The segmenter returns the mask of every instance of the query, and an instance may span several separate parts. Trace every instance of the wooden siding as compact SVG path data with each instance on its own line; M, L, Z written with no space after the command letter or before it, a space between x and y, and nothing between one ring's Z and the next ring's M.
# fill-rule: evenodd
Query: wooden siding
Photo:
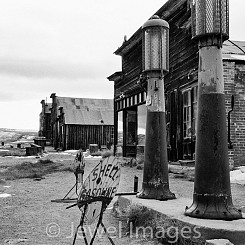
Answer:
M54 94L51 95L52 101L51 126L52 126L52 146L56 149L68 150L71 149L78 149L82 148L84 150L88 149L90 144L98 144L99 148L102 145L112 145L114 140L113 110L113 100L100 99L89 99L62 97L58 97ZM85 106L88 109L85 111L80 108L81 105ZM77 107L76 103L80 105L78 109L73 109ZM75 123L67 123L67 121L71 122ZM76 112L76 115L71 113ZM86 124L84 119L84 118L86 118ZM89 110L91 113L87 113Z
M165 88L166 92L174 88L179 87L185 84L192 83L197 80L198 54L198 44L192 40L191 33L191 13L188 4L189 1L185 1L172 1L168 4L171 8L171 12L163 8L162 12L156 12L169 23L170 27L169 56L169 72L165 77ZM117 82L115 82L115 98L118 98L122 92L127 96L137 93L143 89L137 84L137 82L142 71L142 46L141 33L139 30L135 35L141 36L137 40L132 48L126 53L122 55L122 70L123 78Z
M191 11L190 6L191 0L168 0L155 14L168 22L170 27L169 54L169 71L164 78L166 99L168 128L169 132L168 139L169 160L179 160L186 156L184 146L185 148L183 124L183 92L191 89L197 85L198 75L198 43L192 39L191 28ZM245 159L244 151L245 149L244 103L245 85L245 70L244 59L234 58L233 54L239 54L235 47L226 43L222 48L226 47L226 52L223 52L224 65L224 73L227 113L230 108L230 99L231 95L235 95L235 108L231 115L231 140L233 141L234 149L230 149L230 164L233 160L235 166L244 165ZM115 130L117 133L117 111L123 110L124 125L126 112L131 109L125 101L133 95L138 95L144 90L137 82L142 71L142 37L141 28L139 28L128 41L125 41L122 46L115 51L115 54L122 56L122 72L117 72L112 75L110 81L114 81L115 103ZM191 145L193 149L195 139L191 137ZM236 44L245 48L245 44L240 42ZM124 155L127 155L124 141ZM117 136L113 144L117 145ZM126 138L126 133L124 133L124 138ZM194 157L193 153L190 157Z
M63 150L74 149L78 149L83 148L81 149L85 150L89 148L89 144L98 144L98 146L104 145L113 144L114 138L114 126L95 126L87 125L89 126L83 125L66 125L66 132L64 132L64 138L63 144L62 146Z
M188 0L181 0L177 1L169 0L156 14L170 23L169 56L169 73L167 73L164 79L165 85L165 92L170 101L168 110L170 121L175 123L170 126L171 147L172 151L171 159L175 160L183 158L183 139L182 125L183 121L182 114L182 90L184 86L188 86L194 83L197 83L198 53L198 44L192 40L191 31L191 13ZM122 78L116 81L115 82L115 100L120 100L120 94L123 93L126 98L134 94L139 94L143 89L137 83L138 80L142 71L142 36L140 28L133 36L133 37L121 46L115 53L122 56Z
M140 90L142 90L140 86L137 83L138 80L142 70L142 43L141 41L133 48L132 52L127 53L124 57L123 55L122 64L122 71L124 75L122 80L115 84L115 97L119 96L121 92L125 92L126 90L126 95L127 97L136 93Z
M172 15L168 16L166 20L169 22L170 28L170 37L169 56L170 68L168 73L165 78L165 87L166 91L176 88L180 87L185 84L191 83L197 79L198 55L198 47L197 43L192 40L191 33L191 27L190 23L191 13L187 3L189 1L185 1L182 5L177 8L177 12L173 12ZM164 13L161 14L164 16Z
M171 0L166 3L157 13L160 17L168 21L170 28L169 56L170 66L169 72L165 78L165 87L167 91L185 84L197 79L198 55L198 44L192 40L191 33L191 13L188 0L174 1ZM122 56L122 70L123 78L119 81L115 83L115 99L119 96L122 91L128 95L136 93L142 89L136 82L138 81L142 70L142 36L140 28L131 38L117 51L115 53ZM128 51L126 53L123 49Z

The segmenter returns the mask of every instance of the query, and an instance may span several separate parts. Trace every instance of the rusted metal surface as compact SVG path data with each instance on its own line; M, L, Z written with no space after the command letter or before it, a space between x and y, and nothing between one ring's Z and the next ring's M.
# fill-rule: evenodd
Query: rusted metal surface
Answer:
M109 109L104 111L96 110L90 110L69 109L65 110L65 115L64 122L65 124L82 125L113 125L113 109Z
M195 175L193 202L191 206L186 208L185 214L194 218L233 220L242 218L241 212L233 206L231 192L229 172L229 166L227 140L225 101L223 73L221 50L218 45L201 47L199 52L198 93L199 97L198 102L197 131L196 152ZM205 40L201 43L205 44Z
M146 137L145 154L144 169L143 178L142 191L138 195L138 197L148 199L166 200L175 198L174 194L170 192L169 188L168 171L167 151L166 142L166 131L164 126L165 124L165 112L155 112L147 111Z
M202 94L199 98L199 107L197 135L198 138L196 146L196 163L195 174L196 182L194 192L201 194L212 194L216 193L217 195L221 194L230 195L229 165L228 161L227 144L226 124L225 120L226 116L224 111L225 105L225 101L224 94Z
M102 125L100 124L109 125L113 125L113 100L107 99L100 99L78 98L56 97L57 109L63 108L64 118L64 124L83 125Z
M240 56L233 56L234 54L237 55L242 55L241 57L242 59L242 56L245 56L243 52L237 47L233 44L228 41L227 41L223 43L222 54L223 52L223 59L230 59L235 58L239 59ZM243 41L231 41L233 42L245 51L245 42Z

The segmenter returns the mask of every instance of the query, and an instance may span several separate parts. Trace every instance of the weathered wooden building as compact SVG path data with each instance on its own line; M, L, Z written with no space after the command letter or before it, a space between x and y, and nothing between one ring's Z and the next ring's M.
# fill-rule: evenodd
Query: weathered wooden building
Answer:
M169 57L169 72L165 77L165 89L167 120L167 138L168 156L171 161L195 158L196 125L197 103L198 44L192 39L191 30L191 5L189 0L168 0L155 14L167 21L170 26ZM146 118L145 97L145 89L142 85L141 75L142 69L142 40L141 27L114 52L122 57L122 71L118 71L108 77L109 81L114 81L114 93L115 113L114 117L115 129L115 149L122 150L124 156L134 156L143 151L144 145L144 135ZM244 88L245 82L245 57L243 52L238 48L228 41L223 44L223 60L227 113L230 109L231 94L235 99L235 105L234 110L231 114L231 139L234 148L229 151L231 164L240 165L243 158L245 147L245 92ZM239 46L244 48L244 42L234 42Z
M81 149L85 150L88 149L90 144L98 144L99 148L102 145L111 145L114 140L113 107L113 100L107 99L74 98L64 97L58 97L54 92L50 97L52 98L51 121L52 135L51 133L52 144L56 150L58 148L63 150L74 149Z
M40 121L39 124L39 129L38 136L45 137L47 141L50 141L51 137L51 107L52 107L51 103L44 102L46 101L44 100L41 101L42 108L41 112L39 116Z

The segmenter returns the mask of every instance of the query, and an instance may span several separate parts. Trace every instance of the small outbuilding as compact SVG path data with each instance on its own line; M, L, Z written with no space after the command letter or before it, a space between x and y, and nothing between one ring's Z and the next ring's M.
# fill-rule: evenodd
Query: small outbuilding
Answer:
M112 99L103 99L81 98L59 97L54 93L49 97L52 98L51 121L51 142L55 149L69 150L70 149L82 149L84 150L89 149L89 144L97 144L99 148L103 145L107 145L109 149L114 140L114 108Z

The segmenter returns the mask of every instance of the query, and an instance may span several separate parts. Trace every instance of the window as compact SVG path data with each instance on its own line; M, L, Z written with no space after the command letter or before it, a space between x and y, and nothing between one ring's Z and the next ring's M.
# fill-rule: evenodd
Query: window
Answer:
M118 137L117 142L118 145L123 145L123 112L121 111L119 112L118 113L118 118L117 133Z
M184 139L194 137L192 136L196 136L197 112L197 86L196 86L184 91L183 92L183 137Z
M126 115L126 133L127 131L126 138L126 144L129 145L136 145L137 143L136 137L137 129L137 114L136 110L127 110Z
M198 95L197 93L198 89L196 88L198 88L196 85L194 88L193 86L192 92L193 96L192 105L193 110L192 123L192 136L196 136L196 132L197 120L197 95Z
M146 114L147 114L146 110L146 106L147 105L143 104L137 107L138 111L138 121L137 119L138 123L137 128L138 138L137 136L138 141L138 145L140 145L144 146L145 144L145 139L146 123Z
M195 86L185 90L182 92L183 96L183 155L184 159L192 159L194 158L195 146L196 137L197 111L197 86Z
M191 103L191 90L188 90L183 92L183 137L184 139L192 137L191 136Z

